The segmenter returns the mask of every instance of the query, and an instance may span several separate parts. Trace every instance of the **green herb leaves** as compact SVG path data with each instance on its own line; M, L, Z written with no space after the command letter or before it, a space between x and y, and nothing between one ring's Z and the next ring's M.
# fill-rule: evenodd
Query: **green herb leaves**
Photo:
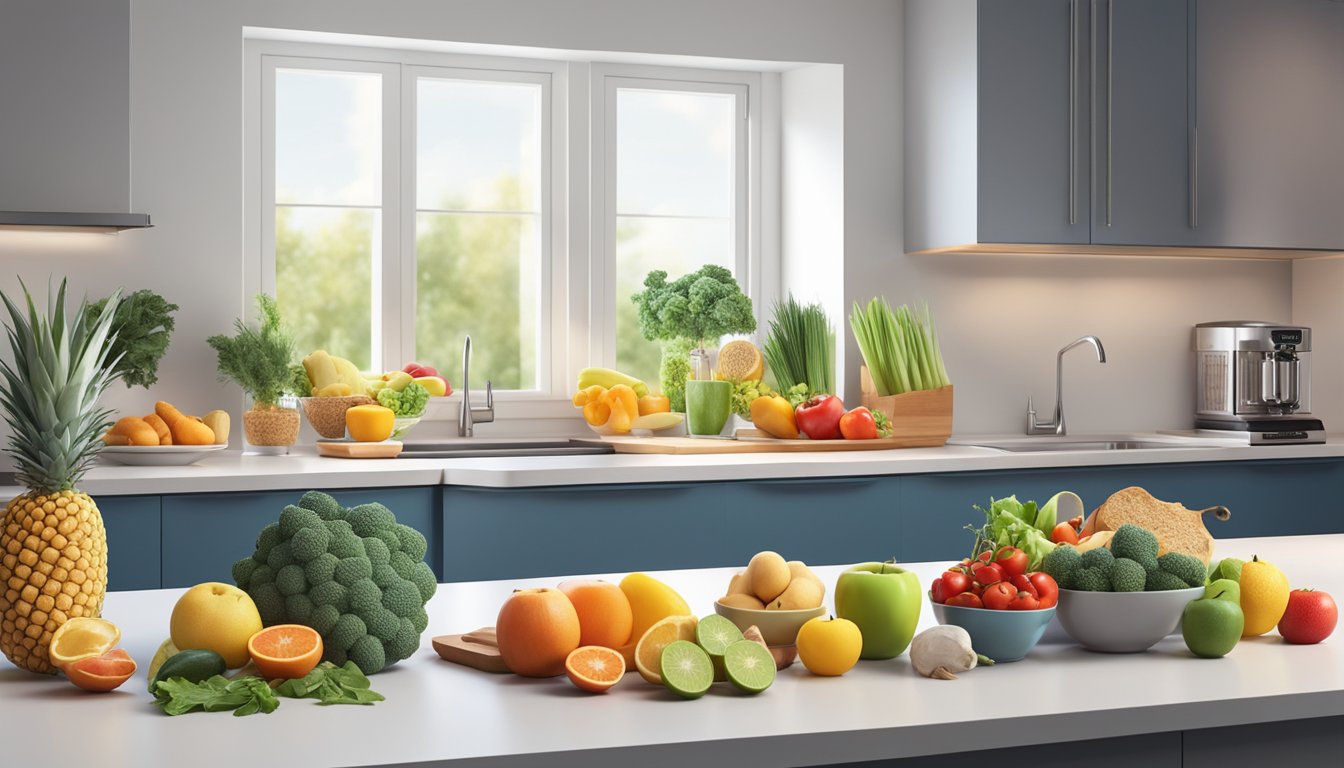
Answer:
M321 705L344 704L371 704L385 699L382 695L370 689L370 682L353 662L347 661L343 667L337 667L329 662L323 662L304 678L287 680L275 690L278 695L290 698L308 698L317 699Z
M884 298L873 298L865 309L855 303L851 316L851 327L879 396L887 396L916 391L941 388L950 384L942 359L932 318L926 306L918 315L904 304L893 311Z
M278 698L265 681L257 677L242 677L231 681L220 675L216 675L198 683L193 683L177 677L159 681L153 686L156 702L166 714L173 716L185 714L199 709L206 712L233 711L235 716L243 716L259 713L269 714L279 706Z
M290 369L293 352L293 338L282 330L279 311L274 299L261 293L257 298L261 324L259 328L250 326L240 320L235 321L235 337L216 335L207 339L207 343L216 351L220 376L237 382L258 406L274 406L293 382L293 374Z
M180 308L149 289L136 291L124 297L117 303L111 329L113 335L107 360L115 360L113 370L128 387L137 386L148 388L156 382L158 365L168 346L175 323L173 313ZM85 308L85 323L90 326L97 321L108 301L104 299Z
M808 392L831 394L835 393L835 335L821 304L802 305L791 296L786 301L776 304L769 334L762 348L770 371L781 390L792 390L799 385L806 385Z
M632 301L637 305L641 331L647 340L686 338L695 341L698 346L715 345L724 334L753 333L757 327L751 301L743 292L730 271L724 267L711 264L668 283L666 271L654 270L648 274L644 282L645 290L632 296Z

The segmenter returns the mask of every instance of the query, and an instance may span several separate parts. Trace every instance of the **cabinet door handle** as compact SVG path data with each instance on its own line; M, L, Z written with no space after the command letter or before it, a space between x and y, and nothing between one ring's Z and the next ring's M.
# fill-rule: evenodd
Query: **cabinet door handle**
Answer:
M1190 193L1191 199L1190 208L1191 228L1198 228L1198 129L1197 125L1192 128L1191 166L1190 181Z
M1077 62L1077 33L1076 28L1077 0L1070 0L1069 9L1069 51L1068 110L1069 114L1068 129L1069 133L1068 194L1069 221L1070 225L1076 224L1076 190L1075 186L1076 168L1076 84Z
M1114 0L1107 0L1107 47L1106 136L1106 226L1112 226L1112 141L1113 47L1113 16Z

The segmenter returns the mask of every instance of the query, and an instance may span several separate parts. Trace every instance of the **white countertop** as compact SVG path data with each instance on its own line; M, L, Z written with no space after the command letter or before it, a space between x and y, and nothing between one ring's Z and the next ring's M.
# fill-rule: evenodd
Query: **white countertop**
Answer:
M939 448L838 452L696 455L614 454L604 455L438 459L391 459L357 460L318 457L311 447L299 446L286 456L249 455L233 450L210 455L195 464L179 467L136 467L102 463L92 468L80 488L94 495L117 495L447 485L495 488L514 488L575 485L869 476L1062 467L1344 457L1344 435L1332 435L1326 444L1252 447L1224 441L1224 445L1156 449L1026 452L1009 452L955 443ZM1180 443L1180 437L1130 434L1123 437ZM16 486L0 487L6 499L24 491Z
M428 637L493 624L499 605L516 586L554 585L554 578L442 585L429 607L430 625L418 654L371 680L388 699L371 707L321 707L310 701L283 700L275 714L237 718L221 713L165 717L151 703L142 670L117 693L89 695L58 679L32 676L0 662L0 737L7 765L45 765L70 737L78 738L81 765L236 766L247 761L275 765L359 765L399 763L616 766L805 765L918 755L1344 714L1344 633L1315 646L1287 646L1274 634L1240 643L1224 660L1193 658L1174 635L1144 654L1092 654L1064 641L1042 642L1024 661L973 670L956 681L935 681L914 675L907 658L861 664L841 678L816 678L796 663L759 697L741 696L721 684L700 700L683 701L631 674L605 696L582 694L563 677L539 680L488 674L443 662L429 649ZM1294 586L1313 586L1344 597L1344 580L1334 562L1344 547L1344 535L1219 540L1218 556L1260 556L1283 568ZM109 593L103 615L120 625L126 649L144 665L166 633L171 607L181 590ZM704 615L724 589L732 568L657 573ZM910 565L928 583L946 563ZM829 587L842 566L816 568ZM926 603L920 629L934 622Z

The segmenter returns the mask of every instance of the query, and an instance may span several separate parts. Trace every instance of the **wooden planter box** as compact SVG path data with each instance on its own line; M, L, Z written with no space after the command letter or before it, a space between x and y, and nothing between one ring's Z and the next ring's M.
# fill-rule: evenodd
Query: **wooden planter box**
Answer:
M903 439L911 447L937 447L945 444L952 432L953 405L953 385L937 389L911 392L892 396L879 396L867 368L863 366L861 370L861 403L870 410L883 412L892 422L893 437Z

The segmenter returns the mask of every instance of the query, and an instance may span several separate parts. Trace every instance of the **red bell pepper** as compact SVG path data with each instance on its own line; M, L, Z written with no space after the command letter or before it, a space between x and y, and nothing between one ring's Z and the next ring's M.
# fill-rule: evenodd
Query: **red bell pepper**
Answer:
M814 440L837 439L841 437L839 424L841 419L845 414L845 409L842 401L833 395L824 394L815 396L797 407L795 414L798 428L809 438Z

